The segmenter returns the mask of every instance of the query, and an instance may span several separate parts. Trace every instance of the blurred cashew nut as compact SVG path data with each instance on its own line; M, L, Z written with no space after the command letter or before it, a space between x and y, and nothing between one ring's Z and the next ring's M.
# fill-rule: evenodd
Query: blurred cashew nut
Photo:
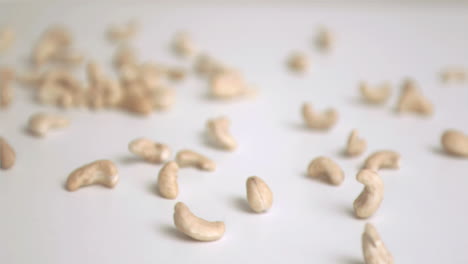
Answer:
M364 163L363 169L370 169L376 171L383 168L390 169L398 169L399 167L400 160L400 156L397 152L386 150L382 150L384 151L379 151L375 152L368 157Z
M307 127L314 129L323 130L327 130L334 126L337 121L339 116L338 112L334 109L328 109L322 113L318 113L314 111L312 105L308 103L304 103L302 107L302 114Z
M462 157L468 157L468 135L467 135L460 131L454 130L448 130L443 133L443 134L441 138L441 143L445 151L450 154Z
M229 131L230 124L230 120L226 117L218 117L220 118L211 119L207 121L206 125L208 134L213 141L220 147L226 150L232 151L237 148L237 143L236 141Z
M176 158L175 159L180 168L189 167L193 167L197 168L201 170L209 171L213 171L217 168L215 162L203 155L193 151L189 150L181 150L176 154Z
M31 133L36 136L40 137L44 137L50 130L55 129L59 129L63 128L68 127L70 123L69 119L58 115L43 113L38 113L31 116L28 123L28 128Z
M362 247L365 264L393 264L394 261L393 257L386 247L376 229L371 223L367 223L365 227L364 233L362 235Z
M339 166L339 165L329 158L325 157L318 157L310 162L307 172L309 177L322 179L326 181L332 185L340 185L344 180L344 174L343 170Z
M365 140L361 138L359 138L357 130L353 130L349 136L348 139L345 151L346 155L352 157L360 155L366 150L367 146L367 144Z
M370 87L370 85L366 82L362 81L359 86L360 91L363 98L366 102L373 104L381 104L386 102L390 97L391 93L391 89L390 84L389 82L385 82L378 86L374 87Z

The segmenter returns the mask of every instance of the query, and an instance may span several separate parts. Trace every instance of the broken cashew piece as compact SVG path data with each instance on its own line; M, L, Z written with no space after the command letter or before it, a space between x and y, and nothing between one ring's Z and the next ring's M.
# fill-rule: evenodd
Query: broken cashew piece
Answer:
M189 150L182 150L177 153L177 154L175 159L180 168L189 167L193 167L197 168L201 170L210 171L214 171L216 168L216 164L210 159L203 155L193 151Z
M175 35L173 42L173 49L176 54L182 57L186 58L194 56L196 52L196 47L190 36L187 32L180 32Z
M272 205L273 201L273 195L271 190L265 182L260 178L256 176L252 176L247 179L246 184L247 196L247 200L249 204L251 209L257 213L261 213L266 211L270 209Z
M288 60L288 65L291 70L298 73L302 73L306 72L309 68L309 60L307 56L303 53L299 52L296 52L292 54Z
M224 235L225 231L225 226L224 222L219 221L213 222L208 221L198 217L194 215L184 203L179 202L175 205L173 219L176 227L179 231L192 238L196 240L203 241L213 241L218 240Z
M8 107L11 103L13 99L14 93L12 86L11 87L12 82L15 78L15 74L13 70L9 68L1 68L0 71L0 108L4 108Z
M179 191L177 177L178 179L178 173L179 167L175 161L169 161L162 167L160 171L158 176L157 187L160 195L165 198L170 199L175 199L178 195Z
M394 262L393 257L386 247L376 229L372 224L368 223L365 226L364 234L363 232L362 237L362 247L365 264L393 264Z
M370 87L370 86L367 82L361 81L359 85L359 89L363 98L365 102L372 104L383 104L390 98L391 92L390 82L385 82L378 86L374 87Z
M67 190L71 191L75 191L82 187L95 184L99 184L107 187L112 188L117 184L119 179L118 172L117 168L114 163L108 160L100 160L87 164L77 169L70 174L67 180L66 186Z
M160 163L168 160L171 154L171 150L167 145L155 142L149 139L145 138L139 138L130 142L128 146L129 151L138 156L151 163Z
M462 157L468 157L468 135L466 135L460 131L454 130L448 130L443 133L443 134L441 138L441 143L445 151L450 154Z
M344 180L344 174L343 170L339 166L339 165L329 158L323 156L314 159L310 163L308 167L307 173L309 177L322 179L326 181L332 185L340 185Z
M366 150L367 146L367 144L365 140L361 138L359 138L357 130L353 130L349 136L348 139L346 147L345 152L347 156L354 157L360 155Z
M233 136L230 134L229 130L230 124L230 120L226 117L221 117L213 119L207 121L206 125L208 132L208 134L213 141L220 147L226 150L232 151L237 148L237 143Z
M399 169L400 158L399 154L393 151L385 150L381 151L379 151L375 152L368 157L364 163L363 169L369 169L374 171L378 171L378 170L383 168L388 169Z
M354 211L355 215L359 218L367 218L373 215L378 209L383 199L384 189L383 182L377 172L372 170L367 169L363 169L358 173L356 177L357 181L361 183L365 186L362 192L353 203Z
M14 166L16 159L16 154L12 147L11 146L4 138L0 137L0 168L6 170L11 168Z
M422 115L428 116L433 114L433 104L421 93L417 87L416 83L412 80L409 79L404 81L401 94L397 104L397 112L411 112L416 113Z
M323 130L327 130L334 126L338 120L339 116L338 112L334 109L327 109L322 113L318 113L314 111L312 105L308 103L304 103L302 107L302 114L307 127L314 129Z
M319 31L316 38L316 44L319 50L320 50L323 52L330 52L333 47L334 41L334 37L332 33L327 29L323 27L319 30Z
M31 133L36 136L43 137L50 131L48 130L64 128L69 126L70 122L67 118L58 115L43 113L38 113L31 116L28 123L28 128Z
M453 82L457 83L461 83L465 82L468 78L468 72L464 69L461 67L452 67L446 69L441 72L441 78L444 83L449 83Z

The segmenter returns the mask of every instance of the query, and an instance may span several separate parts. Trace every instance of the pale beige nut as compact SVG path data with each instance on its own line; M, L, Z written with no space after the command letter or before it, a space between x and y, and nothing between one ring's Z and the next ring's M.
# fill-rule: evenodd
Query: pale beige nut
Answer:
M251 96L255 95L255 91L246 83L243 77L239 72L232 70L227 70L218 72L212 75L210 82L210 94L213 98L227 100L237 99Z
M375 171L377 171L383 168L386 169L399 169L400 165L400 155L394 151L387 150L383 150L381 151L377 151L372 154L368 157L364 163L363 169L369 169Z
M173 49L176 54L182 57L186 58L194 56L196 53L197 49L190 35L186 32L179 32L174 36L173 43Z
M0 168L6 170L10 169L14 166L16 159L16 154L13 148L12 147L4 138L0 137Z
M294 52L296 53L291 54L287 62L290 69L295 72L302 73L307 72L310 66L309 58L304 53L298 52Z
M375 227L371 223L366 223L364 232L362 235L362 247L365 264L394 264L394 260L392 255L386 247Z
M367 144L365 140L359 137L358 134L357 130L353 130L350 134L348 138L346 147L345 152L346 155L352 157L358 156L362 154L366 149L367 148Z
M273 201L273 194L271 190L267 184L260 178L256 176L252 176L247 179L246 183L247 199L251 209L257 213L265 212L271 208Z
M416 83L412 80L409 79L404 82L400 96L397 105L397 112L411 112L422 115L429 116L433 114L434 110L433 104L421 93L417 87Z
M71 35L68 30L60 26L55 26L50 28L43 33L40 39L33 52L32 57L32 61L35 66L41 66L45 64L54 60L57 56L59 54L66 51L70 47L72 43L72 39Z
M61 50L57 52L55 52L51 58L53 61L65 66L71 66L71 67L80 65L84 62L85 58L83 54L79 52L74 50L67 49L65 50Z
M139 138L130 142L128 146L130 152L138 156L151 163L160 163L164 162L170 158L171 152L170 148L167 145L156 142L146 138Z
M461 67L449 67L451 68L444 69L441 73L441 78L444 83L465 83L468 78L468 71L465 69Z
M124 96L122 102L121 106L128 111L132 113L141 115L145 116L149 116L153 111L154 107L154 99L144 94L137 92L129 92L127 91Z
M114 64L117 69L120 69L125 66L126 67L136 67L138 59L137 58L135 50L131 47L127 45L123 45L117 49L116 53L114 56L113 60Z
M169 79L173 81L181 81L185 79L187 75L186 70L182 68L176 67L171 67L166 70L166 74L168 78Z
M203 241L212 241L219 240L224 235L225 231L225 226L224 222L219 221L211 222L195 216L185 204L179 201L175 206L173 215L174 223L176 227L179 231L192 238L196 240Z
M235 139L232 135L229 130L230 126L230 120L226 117L222 116L224 117L220 117L208 120L206 124L208 135L213 142L219 147L226 150L232 151L237 148L237 143Z
M152 88L160 87L162 82L162 78L166 70L162 66L151 63L144 63L139 66L132 69L128 69L128 71L134 71L126 74L130 76L127 79L131 79L133 77L134 80L140 81L143 85L149 89L154 89ZM135 76L131 76L132 74Z
M209 78L220 72L224 71L225 70L225 66L224 66L218 61L210 56L206 54L201 54L196 57L195 65L194 63L194 69L200 76Z
M327 52L331 51L334 45L334 37L331 31L330 32L327 28L321 27L323 28L320 28L316 38L316 44L319 50L323 52Z
M13 30L11 28L7 27L0 29L0 54L2 54L9 50L11 47L13 43L15 38L15 34Z
M468 157L468 135L467 135L460 131L454 130L448 130L443 133L443 134L441 138L441 143L445 151L450 154L462 157Z
M344 180L344 173L340 166L328 157L322 157L324 156L313 159L310 163L307 170L307 175L310 177L320 179L325 181L332 185L341 185Z
M104 73L100 65L93 61L92 61L87 64L87 78L90 86L87 92L88 100L88 104L90 108L96 109L104 107L113 107L118 105L122 100L123 96L123 92L120 83L107 77Z
M159 173L158 177L157 186L159 194L163 197L169 199L173 199L177 198L179 192L178 183L178 173L179 167L175 161L169 161L162 167Z
M170 109L174 104L175 102L175 93L174 89L168 88L163 86L159 86L149 92L150 93L150 97L152 100L153 107L154 109L162 111Z
M320 113L315 111L310 103L304 103L302 107L302 115L307 127L318 130L329 130L335 125L338 120L339 116L338 112L334 109L328 109Z
M41 79L40 87L38 87L36 96L38 101L43 104L49 104L62 107L64 108L68 108L80 106L83 102L83 98L84 90L82 82L75 78L70 72L59 69L46 72Z
M28 130L34 135L40 137L44 137L50 130L61 129L69 126L70 122L68 118L58 115L54 114L42 113L36 113L30 117L28 124Z
M0 108L7 108L11 103L13 99L14 95L14 91L12 85L12 83L15 78L15 74L13 70L9 68L0 68Z
M365 186L363 190L354 202L353 205L355 215L359 218L368 218L374 214L378 209L383 199L384 191L384 186L383 182L377 172L372 170L367 169L363 169L358 173L356 177L357 181L361 183Z
M176 158L175 159L180 168L189 167L193 167L197 168L201 170L210 171L214 171L216 168L216 163L210 159L203 155L191 150L181 150L176 154Z
M66 183L66 187L68 191L75 191L82 187L90 185L99 184L107 187L112 188L117 184L119 179L118 172L116 165L112 162L108 160L99 160L88 164L87 164L73 171L69 176Z
M125 42L130 40L134 38L138 32L139 30L139 24L136 20L132 20L122 25L114 25L110 27L107 33L108 39L113 42Z
M390 98L391 94L391 87L389 82L385 82L381 84L374 87L371 87L367 82L363 81L361 81L359 85L359 89L361 94L364 101L370 104L382 104L386 102Z

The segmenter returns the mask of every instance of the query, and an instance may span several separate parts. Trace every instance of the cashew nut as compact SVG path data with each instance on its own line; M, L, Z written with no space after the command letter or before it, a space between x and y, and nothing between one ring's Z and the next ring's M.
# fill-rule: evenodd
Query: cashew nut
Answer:
M419 114L428 116L433 114L433 106L431 102L426 98L422 94L417 87L416 83L412 80L409 79L404 82L398 103L397 104L397 112L413 112Z
M0 30L0 54L2 54L8 50L11 46L12 45L15 38L15 34L13 30L10 28L6 27L1 29Z
M73 171L69 176L67 180L66 186L67 190L71 191L75 191L82 187L95 184L99 184L107 187L112 188L117 184L119 179L118 172L117 168L114 163L108 160L99 160L83 166Z
M3 68L1 69L0 70L0 108L4 108L8 107L11 103L13 99L13 95L14 91L13 90L11 84L15 77L15 74L13 70L8 68Z
M318 113L314 111L312 105L308 103L304 103L302 107L302 114L306 124L309 128L321 130L327 130L334 126L337 121L339 117L338 112L334 109L327 109L322 113Z
M184 203L179 202L175 205L173 218L175 226L179 231L192 238L196 240L203 241L212 241L219 240L224 234L225 230L225 226L224 222L219 221L213 222L208 221L198 217L194 215Z
M342 169L334 161L329 158L325 157L318 157L311 161L308 167L307 171L309 176L313 178L317 178L322 179L333 185L340 185L344 180L344 173Z
M362 81L359 86L360 91L364 100L368 103L375 104L381 104L386 102L390 97L391 93L391 89L390 84L389 82L385 82L378 86L373 88L369 86L368 82Z
M176 162L170 161L164 165L159 172L157 185L160 195L168 199L175 199L178 195L179 192L177 179L178 175L177 175L179 168Z
M237 143L233 136L230 134L229 130L230 124L230 120L226 117L220 117L214 119L208 120L206 126L208 131L208 135L212 138L217 145L223 149L232 151L237 148Z
M399 169L400 158L399 154L393 151L385 150L381 151L379 151L375 152L368 157L364 163L363 169L370 169L376 171L383 168L390 169Z
M260 178L256 176L252 176L247 179L246 183L247 197L248 202L252 210L258 213L264 212L270 209L272 205L273 201L273 196L272 192L266 183Z
M69 32L65 28L58 26L51 28L44 32L35 49L32 56L33 56L32 61L36 66L40 66L50 61L55 59L59 53L63 52L69 48L72 43L72 38Z
M254 95L255 91L247 85L242 75L234 70L224 70L213 74L210 81L210 88L211 96L214 98L226 100L240 98Z
M58 115L49 114L45 113L38 113L31 116L28 123L28 128L31 133L36 136L42 137L46 135L50 129L58 129L67 127L70 123L69 119Z
M196 57L196 60L194 66L196 72L200 75L204 77L211 77L220 72L224 70L225 70L225 68L220 62L206 54L201 54Z
M394 262L393 257L386 247L376 229L371 223L366 223L364 232L362 236L362 245L363 255L365 260L365 264L393 264Z
M195 55L196 51L196 47L190 36L187 32L180 32L175 35L173 42L173 48L175 53L180 56L186 58Z
M441 138L441 142L443 147L445 151L453 155L464 157L468 157L468 136L463 133L459 131L453 130L448 130L443 133L443 134Z
M215 162L204 156L196 152L189 150L182 150L177 153L177 154L175 159L180 168L189 167L195 167L201 170L209 171L213 171L217 168Z
M11 146L4 138L0 137L0 168L6 170L11 168L15 165L16 156L15 152Z
M448 68L442 71L441 76L441 78L444 83L457 82L462 83L466 81L468 76L468 73L463 68L459 67L450 67L452 68Z
M115 25L110 27L108 33L108 37L110 41L117 42L121 42L128 41L134 37L138 31L139 29L139 23L133 20L131 21L130 21L126 24L117 26Z
M153 89L149 92L152 99L153 108L162 111L167 110L171 107L172 107L175 101L175 93L173 89L161 86L160 86Z
M355 156L361 155L366 149L367 145L366 141L363 139L358 137L358 133L357 130L353 130L349 136L348 139L345 151L347 155L352 157Z
M357 174L356 179L365 186L361 193L354 202L353 206L355 214L358 218L367 218L371 216L376 212L380 205L383 199L384 189L383 182L377 172L372 170L367 169L363 169Z
M139 138L130 142L128 146L130 152L131 152L147 161L151 163L160 163L168 160L171 154L171 150L167 145L155 142L149 139L145 138Z
M331 50L334 43L334 39L333 35L329 30L325 28L321 28L319 31L319 33L317 35L316 43L318 48L323 52L328 52Z
M309 59L304 53L298 52L293 52L295 53L291 54L289 60L288 58L288 63L289 67L291 70L299 73L303 73L307 71L309 68Z

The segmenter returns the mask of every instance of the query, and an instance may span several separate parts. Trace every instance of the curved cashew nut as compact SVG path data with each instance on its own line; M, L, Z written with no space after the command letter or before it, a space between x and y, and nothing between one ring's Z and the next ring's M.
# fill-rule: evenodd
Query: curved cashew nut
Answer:
M423 115L431 115L433 112L433 106L431 102L426 98L423 95L418 89L416 83L412 80L406 80L403 85L401 94L399 100L397 104L397 112L412 112L417 113Z
M366 102L373 104L381 104L387 101L389 98L391 94L391 89L390 84L389 82L385 82L380 85L380 86L373 88L371 88L367 82L362 81L359 86L360 91L362 96Z
M114 163L108 160L99 160L94 162L87 164L73 171L69 176L67 180L66 186L67 190L71 191L75 191L82 187L90 185L97 184L103 185L107 187L112 188L117 184L119 179L118 172L117 168Z
M170 161L163 166L159 172L157 185L160 195L168 199L175 199L178 195L179 192L177 179L177 175L179 168L176 162Z
M210 82L210 93L213 98L221 99L225 100L234 99L250 96L254 96L255 92L256 91L249 87L240 73L234 70L224 70L222 71L218 71L212 75Z
M164 144L158 143L146 138L139 138L130 142L128 146L130 152L138 156L151 163L160 163L168 160L171 154L170 148Z
M323 130L327 130L334 126L337 121L339 116L338 112L334 109L328 109L322 113L318 113L314 111L312 105L308 103L304 103L302 107L302 114L306 124L309 128Z
M189 167L195 167L201 170L209 171L213 171L217 168L215 162L203 155L193 151L189 150L181 150L176 154L176 158L175 159L180 168Z
M365 260L365 264L393 264L394 262L393 257L386 247L376 229L372 224L368 223L367 222L364 232L362 236L362 245L363 255Z
M270 209L272 205L273 201L273 195L271 190L265 182L260 178L256 176L252 176L247 179L246 183L247 197L248 202L252 210L258 213L264 212Z
M237 149L237 143L233 136L230 134L229 130L230 124L230 120L226 117L221 117L209 120L206 125L208 131L208 135L214 140L217 145L226 150L230 150L231 151Z
M61 116L57 115L42 113L37 113L30 117L28 125L29 130L33 135L41 137L45 136L48 131L52 129L58 129L67 127L70 123L69 119Z
M0 168L5 170L9 169L13 167L15 163L16 157L15 151L13 149L4 138L0 137Z
M468 157L468 136L463 133L459 131L453 130L448 130L443 133L443 134L441 138L441 142L443 147L445 151L453 155L464 157Z
M347 155L353 157L353 156L357 156L361 154L366 150L367 144L365 140L358 137L358 133L357 130L353 130L350 135L348 139L346 149L345 151Z
M11 84L12 82L15 78L15 73L12 69L8 68L3 68L1 69L0 70L0 108L4 108L8 107L11 103L13 99L14 90L12 89Z
M365 185L364 189L354 202L353 206L355 214L358 218L367 218L371 216L376 212L380 205L383 199L384 187L383 182L377 172L368 169L364 169L359 172L356 177L359 182Z
M205 220L194 215L184 203L179 202L175 205L173 218L175 226L179 231L192 238L196 240L203 241L214 241L220 239L224 235L225 229L225 225L222 221L210 222Z
M334 161L329 158L325 157L318 157L310 162L308 169L308 176L315 178L324 178L329 184L336 185L340 185L344 180L344 173L342 169Z
M290 69L298 73L302 73L306 72L309 68L310 64L309 59L304 53L300 52L293 52L295 53L291 54L287 62Z
M393 151L385 150L381 151L379 151L375 152L368 157L364 163L364 165L363 169L370 169L376 171L383 168L390 169L399 169L400 158L399 154Z

